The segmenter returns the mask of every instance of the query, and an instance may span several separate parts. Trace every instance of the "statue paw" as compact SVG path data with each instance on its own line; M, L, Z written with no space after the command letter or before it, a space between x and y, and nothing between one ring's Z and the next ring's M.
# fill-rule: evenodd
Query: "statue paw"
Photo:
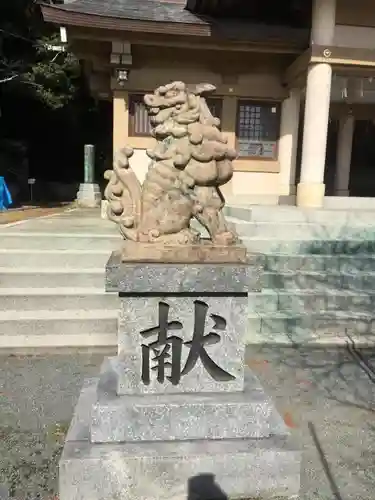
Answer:
M161 234L159 230L157 229L153 229L148 232L148 236L149 242L154 242L159 238Z
M181 231L177 234L177 238L178 244L188 245L189 244L195 244L199 242L200 238L200 233L197 231L190 228Z
M236 243L238 240L238 238L236 234L232 232L228 231L220 233L218 233L213 239L213 243L218 245L225 246L231 245Z

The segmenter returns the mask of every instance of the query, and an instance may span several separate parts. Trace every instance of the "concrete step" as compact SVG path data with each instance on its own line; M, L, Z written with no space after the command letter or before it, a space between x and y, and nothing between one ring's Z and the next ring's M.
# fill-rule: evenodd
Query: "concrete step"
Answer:
M254 220L253 217L253 208L252 206L248 206L232 205L226 204L223 209L223 212L226 218L232 217L240 220L249 222Z
M85 209L76 208L73 210L64 212L58 216L60 220L60 218L66 218L70 219L73 218L77 218L81 220L84 219L89 218L87 219L95 218L100 224L101 218L101 211L100 207L96 207L98 208L83 208Z
M0 288L0 311L14 310L27 311L47 310L54 311L77 310L88 311L97 309L106 310L117 311L119 307L119 301L117 293L108 293L104 292L103 288L80 288L61 287L57 288Z
M375 316L368 314L356 314L349 312L337 312L310 314L293 314L273 313L269 315L265 314L257 314L249 315L248 320L248 329L245 341L250 344L254 342L270 343L276 341L279 335L286 336L292 342L302 343L307 342L311 342L315 339L325 339L328 343L330 339L340 337L349 339L351 337L359 339L363 342L373 343L375 339Z
M375 210L375 201L373 197L360 197L350 196L350 198L346 196L325 196L324 201L324 207L328 209L335 210L353 210L357 211L362 210Z
M264 289L261 293L249 293L249 310L250 314L257 313L261 314L282 312L293 314L308 313L341 311L355 314L359 313L372 314L375 312L375 290L367 293L353 292L346 290L337 291L301 290L286 291L278 290L270 290Z
M70 227L79 226L82 228L86 228L91 227L95 230L97 228L111 231L112 229L116 232L116 224L108 220L101 219L101 215L99 211L96 215L90 214L83 216L82 211L79 215L75 215L72 213L61 214L57 217L50 217L36 219L32 219L33 224L37 224L41 226L51 227L62 226L66 226Z
M78 250L76 249L86 250L94 249L100 251L106 251L110 252L118 248L122 241L120 237L112 233L106 234L76 233L78 234L66 233L20 232L12 232L4 230L0 232L0 248L5 249L24 249L61 250Z
M312 255L352 255L375 254L375 240L363 240L349 239L343 240L329 239L325 240L307 239L302 240L295 235L294 238L285 239L287 235L284 235L284 239L268 238L255 238L243 236L241 238L244 244L248 249L250 253L264 253L269 254L273 253L289 255L293 254Z
M316 332L308 337L304 336L294 336L286 332L275 332L269 336L259 333L248 331L245 337L245 344L249 350L253 346L257 347L270 345L273 348L277 347L290 346L295 347L299 345L306 347L309 346L313 349L319 346L325 346L329 348L336 348L340 346L345 347L349 345L354 345L358 348L372 348L375 344L375 337L373 334L369 335L357 334L359 335L347 335L344 330L341 334Z
M327 273L298 271L286 272L280 273L264 272L261 278L262 288L282 290L302 290L309 289L331 291L346 289L353 291L351 292L362 291L367 292L375 290L375 273L369 272L364 272L360 271L355 273L331 272Z
M55 311L41 310L33 311L8 310L0 312L0 349L12 349L30 347L63 347L112 346L116 344L117 338L117 311L93 310L85 311L81 310Z
M260 222L283 223L311 223L331 226L335 224L350 226L362 225L364 224L375 225L374 220L375 210L367 209L358 210L336 209L304 209L294 206L268 206L233 205L224 207L224 212L226 216L233 217L245 221Z
M43 221L33 221L33 224L27 224L5 228L5 231L10 234L19 234L21 235L29 233L35 233L47 235L52 237L56 234L68 235L72 237L79 237L82 233L94 237L105 237L109 236L114 237L120 237L120 233L116 228L111 226L83 225L81 220L81 224L74 224L74 221L69 220L63 221L57 220L59 221L54 221L54 224L48 224Z
M355 239L360 240L375 240L375 225L359 225L355 227L333 223L329 225L323 225L312 223L266 222L247 222L229 217L228 222L234 224L238 234L242 236L264 239L272 238L277 239L292 239L296 238L303 239L313 239L318 241Z
M28 248L24 249L8 249L0 248L0 267L4 268L8 267L12 268L21 266L24 268L30 267L35 268L51 267L66 268L104 268L111 254L109 250L92 250L88 249L84 250L47 250L41 249L37 250Z
M254 194L250 195L249 194L245 195L230 195L226 196L226 206L242 206L247 207L258 206L274 206L278 208L279 199L279 195L258 194Z
M264 271L277 272L294 271L337 272L354 273L358 271L364 271L375 272L375 256L368 254L340 255L326 255L322 254L302 255L291 255L272 253L274 254L265 254L257 256L256 260L262 264Z
M105 281L105 268L90 268L86 269L82 268L57 268L52 267L40 268L28 268L20 267L14 268L0 267L0 288L53 288L57 286L61 287L98 288L104 291Z

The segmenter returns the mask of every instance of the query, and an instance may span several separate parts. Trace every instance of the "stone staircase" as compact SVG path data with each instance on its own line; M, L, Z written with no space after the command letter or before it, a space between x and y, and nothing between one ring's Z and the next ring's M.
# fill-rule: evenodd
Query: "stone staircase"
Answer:
M107 221L102 221L96 211L73 211L56 216L31 220L24 223L5 227L0 225L0 349L21 352L30 348L34 349L72 347L104 347L116 345L117 319L117 310L118 306L116 294L106 293L104 289L105 265L112 250L119 245L120 239L113 225Z
M232 207L225 208L228 220L235 225L245 244L263 266L262 291L251 295L249 303L249 326L246 340L248 344L259 343L344 343L351 340L362 345L372 344L375 339L375 211L301 210L295 207Z
M293 207L269 207L265 206L243 207L230 206L225 209L229 221L235 225L245 244L264 267L262 292L250 295L249 306L247 343L329 343L346 342L348 337L361 344L373 344L375 337L375 211L310 210L303 211ZM112 250L119 246L120 238L113 224L101 219L98 211L75 211L10 226L0 226L0 349L21 352L29 349L114 347L116 343L118 297L104 291L105 265Z

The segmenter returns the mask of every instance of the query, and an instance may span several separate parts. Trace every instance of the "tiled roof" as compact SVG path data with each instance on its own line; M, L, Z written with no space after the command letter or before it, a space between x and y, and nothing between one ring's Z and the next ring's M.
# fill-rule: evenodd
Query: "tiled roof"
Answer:
M180 1L150 0L71 0L58 7L64 10L103 16L145 21L170 22L192 24L205 24L207 23L185 9L185 4Z
M66 25L70 24L95 28L114 29L143 32L149 32L179 35L194 35L241 42L283 42L301 47L308 46L308 30L283 26L277 26L254 24L245 19L217 19L206 16L196 15L185 9L185 2L181 0L66 0L63 5L42 4L42 11L46 21Z

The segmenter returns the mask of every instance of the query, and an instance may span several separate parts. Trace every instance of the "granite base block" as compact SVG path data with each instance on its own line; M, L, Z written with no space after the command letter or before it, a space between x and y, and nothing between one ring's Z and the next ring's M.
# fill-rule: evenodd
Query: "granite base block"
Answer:
M104 361L100 377L85 381L67 437L60 463L60 500L216 500L227 497L231 499L270 498L296 498L300 490L300 452L284 423L254 375L244 365L245 337L247 326L248 292L255 290L259 282L259 265L222 264L176 264L124 263L115 253L109 261L106 272L107 288L119 292L121 299L118 335L118 356Z
M289 442L289 438L272 438L257 440L193 441L114 444L91 444L87 442L70 442L66 444L60 463L60 500L173 500L186 500L193 497L190 485L199 482L197 498L213 500L226 496L231 499L254 498L295 497L300 491L300 454ZM222 492L216 497L212 495L214 490Z
M229 393L182 394L122 396L118 397L115 392L115 387L107 381L107 385L99 384L96 391L98 401L92 406L91 421L91 442L103 443L114 442L159 441L213 439L265 438L274 435L288 435L289 433L285 424L271 401L262 388L257 378L247 369L245 373L245 391Z
M118 341L119 357L124 360L119 371L118 394L142 394L196 392L223 392L242 391L244 386L244 367L243 362L245 350L244 340L248 323L247 318L248 300L246 296L167 296L121 297L118 330ZM149 353L150 382L146 385L141 378L141 369L144 359L143 346L157 341L160 318L164 313L167 317L167 321L171 322L166 335L180 338L182 343L180 357L181 370L186 364L190 349L189 344L197 333L203 336L214 335L218 340L203 345L207 354L218 367L219 373L210 374L199 357L193 369L181 377L178 385L174 385L166 379L164 383L159 383L155 374L152 349ZM171 359L174 364L174 348L171 348Z
M122 262L121 252L113 252L106 266L106 292L117 292L121 294L137 294L162 293L174 295L184 293L207 293L216 294L220 293L230 295L252 291L259 291L261 287L261 267L257 259L252 259L252 263L244 264L193 263L193 264L137 262Z
M92 443L90 433L93 405L97 404L99 378L92 378L85 381L67 437L60 463L60 500L145 500L163 500L167 499L184 500L196 497L191 495L192 484L198 484L200 499L214 500L213 491L221 491L230 498L297 498L300 486L300 469L301 453L294 443L293 438L285 433L285 424L281 423L272 426L274 435L261 439L252 438L211 440L207 439L179 441L155 441L124 443ZM108 359L102 366L101 382L111 380L108 375L111 364ZM208 491L206 496L201 491Z

